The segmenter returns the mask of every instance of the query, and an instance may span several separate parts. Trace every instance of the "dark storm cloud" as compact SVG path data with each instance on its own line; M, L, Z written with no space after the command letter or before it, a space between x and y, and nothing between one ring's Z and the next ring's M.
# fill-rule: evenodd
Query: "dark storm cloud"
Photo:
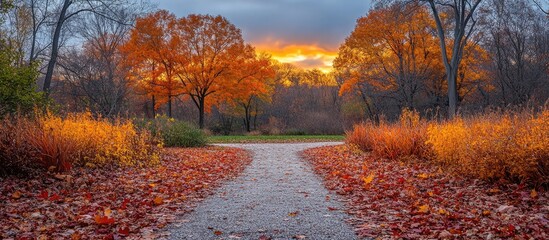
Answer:
M169 10L179 16L184 16L191 13L222 15L242 30L246 40L253 43L274 43L278 41L281 45L292 44L302 44L307 45L314 44L327 49L336 49L350 33L354 27L357 18L366 14L370 4L369 0L153 0L158 3L158 7Z

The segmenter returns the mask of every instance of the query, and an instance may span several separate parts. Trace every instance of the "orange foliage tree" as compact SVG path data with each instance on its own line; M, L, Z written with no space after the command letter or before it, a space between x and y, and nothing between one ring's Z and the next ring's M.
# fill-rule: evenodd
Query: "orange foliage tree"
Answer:
M375 105L375 99L394 99L401 108L416 108L421 95L435 102L435 105L443 105L438 101L447 89L444 84L445 74L444 67L438 58L440 51L437 38L434 32L435 24L431 19L428 11L423 5L395 3L386 7L371 10L367 16L358 19L355 29L340 48L338 56L334 62L334 66L339 75L343 80L339 93L357 92L365 103L366 111L371 117L378 114ZM459 84L461 96L468 94L473 89L473 83L483 79L485 72L475 66L487 59L487 55L480 47L471 45L468 49L464 62L468 65L460 69Z
M200 15L193 14L182 18L177 18L167 11L161 10L138 20L129 40L122 49L127 55L135 76L139 76L138 86L153 96L164 96L169 105L169 115L171 115L171 98L183 94L189 96L196 106L199 112L199 127L204 128L204 114L213 106L224 101L234 101L248 98L252 95L267 92L266 88L262 86L262 81L272 75L268 58L258 58L254 48L244 42L240 30L226 19L220 16Z
M175 27L177 20L174 15L164 10L161 10L136 20L135 28L131 32L130 39L120 48L126 57L126 62L131 68L131 79L133 79L134 86L152 98L154 110L163 104L168 103L168 115L172 117L172 102L173 98L183 94L183 88L180 82L176 79L177 63L178 53L173 49L180 43L175 31Z
M274 82L275 72L274 67L269 55L265 54L261 54L256 56L251 57L244 61L240 68L236 69L234 74L239 84L232 86L238 88L231 91L226 91L227 96L223 98L228 100L232 104L239 108L244 121L244 124L247 132L251 132L251 127L252 117L256 118L260 111L259 106L261 102L270 102L272 94L274 90ZM250 47L249 50L254 51Z
M261 61L255 61L256 55L254 48L249 45L245 44L239 29L222 16L200 15L190 15L178 20L176 30L180 43L175 50L178 54L178 70L177 75L185 89L185 93L189 95L199 111L199 127L204 128L204 114L217 102L228 100L232 96L237 95L248 88L246 82L263 74Z

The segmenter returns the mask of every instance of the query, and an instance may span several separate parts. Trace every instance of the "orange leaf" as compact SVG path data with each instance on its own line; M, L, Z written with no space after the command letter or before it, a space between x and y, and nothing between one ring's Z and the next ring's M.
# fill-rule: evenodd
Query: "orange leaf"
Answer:
M164 201L163 198L159 197L158 195L157 197L155 197L153 201L155 205L159 205L163 204Z
M291 217L296 217L299 213L299 211L294 211L296 212L291 212L287 215Z
M104 216L109 217L111 216L112 212L113 211L109 208L105 208L107 209L104 209Z
M538 195L537 191L534 189L533 189L530 194L531 198L536 198Z
M15 199L17 199L21 198L21 192L19 191L17 191L13 193L11 197Z
M363 177L362 180L364 181L365 185L367 185L371 183L374 179L375 178L375 174L373 173L372 173L367 176L369 177Z
M421 179L428 179L429 177L429 175L425 173L420 173L422 174L418 174L417 177Z
M115 223L115 220L112 218L105 216L95 215L94 219L97 224L102 225L107 225Z

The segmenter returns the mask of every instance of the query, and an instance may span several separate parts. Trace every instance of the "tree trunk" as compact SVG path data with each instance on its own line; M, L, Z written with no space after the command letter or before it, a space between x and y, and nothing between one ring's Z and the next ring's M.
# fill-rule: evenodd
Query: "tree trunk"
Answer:
M456 116L457 110L458 99L457 84L457 65L454 69L453 67L449 72L447 80L448 84L448 94L449 102L448 110L449 118L452 119Z
M152 118L154 119L156 116L155 103L156 105L155 96L156 95L152 95Z
M72 4L72 0L65 0L58 19L54 33L52 45L52 50L50 58L47 69L46 75L44 81L43 90L48 97L51 91L50 88L51 82L58 55L59 46L59 42L62 28L64 23L66 14L68 7Z
M172 118L172 97L170 94L168 97L168 117L171 118Z
M245 111L245 123L246 131L249 132L250 132L251 123L250 123L251 121L250 106L246 106L244 107Z
M198 103L199 111L199 127L200 129L204 129L204 122L205 102L205 97L201 96L199 96L199 105Z

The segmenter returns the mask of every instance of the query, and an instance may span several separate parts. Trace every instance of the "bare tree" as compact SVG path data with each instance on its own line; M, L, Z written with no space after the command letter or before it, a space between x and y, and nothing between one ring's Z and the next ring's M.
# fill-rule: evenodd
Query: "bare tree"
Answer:
M128 0L51 0L50 4L58 7L58 9L53 30L49 60L44 80L43 90L47 96L50 92L51 82L59 53L60 42L62 34L68 21L78 16L85 14L94 14L103 18L123 24L130 24L130 22L126 22L117 15L119 13L118 9L130 9L141 5L136 3L136 1Z
M546 57L549 53L549 27L543 15L535 11L534 6L527 0L508 1L504 0L494 0L491 5L493 9L492 14L488 22L490 37L486 47L492 52L494 79L503 104L523 104L535 98L543 102L547 99L547 94L540 94L546 91L547 74L549 61Z
M67 92L71 93L77 102L94 111L100 113L105 116L109 116L119 114L129 92L128 89L126 75L127 70L122 62L122 56L118 49L125 39L130 28L128 25L106 19L97 15L93 15L89 17L80 19L78 25L82 27L78 30L85 40L82 50L78 49L74 49L68 53L60 56L59 64L64 81L70 89ZM121 19L125 21L131 21L132 15L122 11L116 15Z
M549 16L549 1L547 0L532 0L539 9L544 13Z
M428 3L432 11L433 16L435 20L442 54L441 56L446 72L448 88L449 108L448 110L449 118L453 118L457 111L458 102L457 81L459 68L463 55L463 51L469 39L473 33L477 22L475 19L475 12L482 0L444 0L440 1L430 0L422 0ZM453 19L450 26L443 23L442 14L449 14ZM451 44L451 53L448 52L447 44ZM452 38L446 37L450 33L452 34ZM447 28L453 28L449 33Z

